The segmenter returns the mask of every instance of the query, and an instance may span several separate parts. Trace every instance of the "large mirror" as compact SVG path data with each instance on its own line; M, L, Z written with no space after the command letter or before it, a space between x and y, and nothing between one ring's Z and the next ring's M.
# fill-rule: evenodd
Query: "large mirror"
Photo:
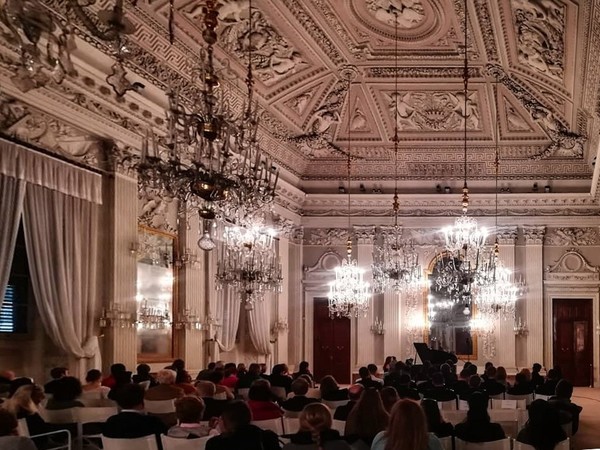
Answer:
M174 266L176 243L176 237L167 233L141 226L138 233L137 266L137 352L139 361L154 362L168 361L172 360L174 353L174 346L172 330L172 319L175 308L176 294L175 271Z
M444 253L433 260L428 270L429 288L427 298L427 311L429 322L429 328L428 343L431 348L455 353L459 357L470 359L477 359L477 337L471 332L470 323L474 313L472 306L469 287L465 284L460 284L449 287L450 281L448 276L449 268L456 268L461 263Z

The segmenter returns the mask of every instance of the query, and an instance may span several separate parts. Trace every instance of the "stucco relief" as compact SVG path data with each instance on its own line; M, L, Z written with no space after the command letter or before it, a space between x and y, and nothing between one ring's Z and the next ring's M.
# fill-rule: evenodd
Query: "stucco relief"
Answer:
M600 242L600 237L597 228L555 228L557 229L552 229L546 238L546 244L553 246L581 246L598 245Z
M465 109L464 92L445 92L417 91L415 92L398 92L384 93L392 117L396 117L399 129L403 131L458 131L464 129L465 120L468 128L472 130L481 130L479 106L477 99L477 93L473 92L468 96Z
M557 80L562 80L564 73L564 60L565 7L559 1L551 0L511 0L511 4L514 18L518 45L518 58L520 62L541 73Z
M304 243L307 245L328 246L336 246L345 245L348 237L348 230L344 228L327 228L323 229L316 229L304 230L309 232L307 238L305 233L305 239Z
M219 10L219 19L222 23L219 28L221 36L220 45L225 49L233 54L242 61L246 59L248 54L248 44L252 45L252 61L257 77L269 86L284 77L294 73L308 65L302 57L299 51L276 30L267 20L260 10L252 7L252 30L249 30L248 1L241 1L225 0Z
M545 280L550 281L598 281L600 278L600 268L589 264L589 263L581 253L574 248L571 248L564 253L555 264L545 267Z
M172 222L172 214L170 214L170 206L173 202L173 199L164 196L156 192L149 192L140 190L138 194L139 206L138 222L143 225L175 234L177 231L176 224Z
M419 25L425 18L425 13L422 0L366 0L367 7L377 20L393 27L396 21L399 28L410 29Z

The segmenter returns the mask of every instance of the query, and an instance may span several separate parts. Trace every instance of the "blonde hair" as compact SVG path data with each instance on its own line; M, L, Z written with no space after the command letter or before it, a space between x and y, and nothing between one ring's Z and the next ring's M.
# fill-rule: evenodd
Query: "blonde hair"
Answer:
M157 374L157 381L161 384L174 384L176 380L176 376L177 374L174 370L168 369L161 369Z
M12 396L3 403L1 407L16 416L22 411L25 411L29 414L33 414L38 412L38 409L35 403L32 399L32 395L35 389L41 392L41 386L31 384L19 387Z
M215 384L209 381L202 380L198 380L195 384L196 390L200 397L213 397L216 392L216 388Z
M385 433L386 439L385 450L427 450L429 439L427 431L427 423L425 413L419 404L411 400L404 399L397 402L392 409L389 425Z
M318 449L322 449L321 440L321 432L325 430L331 429L332 423L332 417L331 412L328 407L320 403L312 403L307 405L306 405L300 414L299 419L300 431L310 432L313 440L316 444Z

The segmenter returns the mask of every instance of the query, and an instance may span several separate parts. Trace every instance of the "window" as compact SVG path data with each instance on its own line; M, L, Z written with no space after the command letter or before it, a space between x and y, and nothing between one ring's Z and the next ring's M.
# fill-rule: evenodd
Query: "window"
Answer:
M28 301L30 288L29 271L22 222L17 237L9 280L0 311L0 333L17 334L27 333L28 329Z

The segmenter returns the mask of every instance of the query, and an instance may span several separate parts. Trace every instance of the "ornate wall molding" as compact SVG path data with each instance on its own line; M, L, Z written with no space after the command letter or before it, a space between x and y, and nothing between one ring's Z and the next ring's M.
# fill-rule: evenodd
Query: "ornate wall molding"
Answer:
M326 246L328 247L335 246L341 246L345 245L348 237L348 228L314 228L310 229L305 229L304 245Z
M544 275L545 280L550 281L591 281L596 282L600 281L600 271L599 267L591 266L582 254L572 247L564 253L554 265L550 265L546 267Z
M496 234L498 241L499 245L515 245L516 239L517 239L518 231L516 226L508 226L504 227L498 227Z
M543 245L545 232L546 232L546 226L523 226L523 233L525 240L526 245Z
M372 244L375 237L375 225L354 225L353 228L354 236L356 237L358 245L363 245Z
M600 245L600 237L598 228L561 227L563 228L550 228L545 240L545 245L556 246L585 246Z

